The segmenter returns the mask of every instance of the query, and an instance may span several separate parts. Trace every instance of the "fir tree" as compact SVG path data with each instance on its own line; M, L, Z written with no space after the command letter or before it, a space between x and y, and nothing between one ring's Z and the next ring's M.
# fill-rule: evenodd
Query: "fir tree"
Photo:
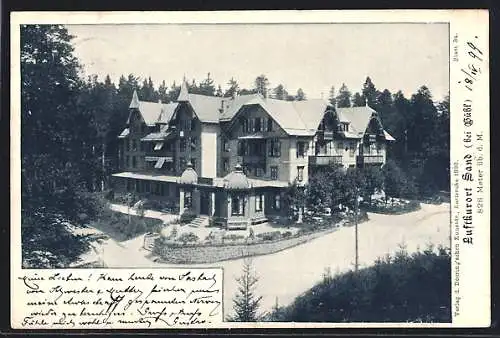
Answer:
M337 97L337 105L339 108L350 107L351 107L351 93L345 84L344 82L339 90Z
M238 291L233 300L233 308L235 313L233 317L230 318L231 321L248 322L254 322L259 320L259 316L257 313L262 297L255 294L256 285L259 279L252 270L252 262L250 258L244 259L242 275L236 279L239 286Z

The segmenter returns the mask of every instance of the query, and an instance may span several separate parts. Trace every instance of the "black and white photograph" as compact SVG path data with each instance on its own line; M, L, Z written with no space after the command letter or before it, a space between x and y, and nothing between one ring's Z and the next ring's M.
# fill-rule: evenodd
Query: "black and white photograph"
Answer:
M416 22L226 23L28 23L19 26L20 106L20 239L21 271L33 271L35 278L23 278L24 284L35 293L76 293L63 303L83 307L82 290L43 290L33 281L49 268L57 273L48 279L81 280L76 273L99 275L96 282L116 280L105 272L116 269L131 274L128 280L143 280L134 269L158 271L173 269L221 269L221 301L210 300L210 286L197 298L175 287L163 304L213 303L225 323L452 323L452 192L450 150L450 61L450 22ZM135 314L141 324L155 320L167 324L169 305L153 307L152 295L141 300L142 291L133 301L142 303ZM86 318L104 326L119 321L115 299L110 291L112 302ZM27 326L58 317L48 311L42 316L36 311L22 321ZM202 272L196 279L207 282L209 273ZM72 322L71 313L64 313L65 324ZM189 316L191 325L196 323L196 310ZM132 282L124 292L135 292Z

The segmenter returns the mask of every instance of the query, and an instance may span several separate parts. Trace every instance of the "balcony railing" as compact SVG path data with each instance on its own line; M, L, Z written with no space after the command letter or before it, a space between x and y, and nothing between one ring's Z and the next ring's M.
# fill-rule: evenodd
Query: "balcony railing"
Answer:
M383 155L359 155L361 156L357 156L357 163L360 164L381 164L384 162Z
M315 156L309 156L309 164L312 165L325 165L338 164L342 164L342 155L332 155L326 156L319 155Z
M334 134L334 132L332 131L327 131L322 130L318 131L318 136L320 139L327 140L333 140Z
M238 156L238 161L243 164L250 164L254 165L256 164L265 165L266 161L266 156L264 155L245 155L243 156Z

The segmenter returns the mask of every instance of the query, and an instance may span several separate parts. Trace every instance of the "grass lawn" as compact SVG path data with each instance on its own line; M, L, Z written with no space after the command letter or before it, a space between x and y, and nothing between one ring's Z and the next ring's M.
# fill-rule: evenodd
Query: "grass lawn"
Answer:
M134 215L128 215L118 212L110 210L107 210L99 219L91 224L91 226L107 234L108 236L117 241L124 241L130 239L147 232L154 232L159 231L162 227L163 222L159 219L146 217L141 217Z

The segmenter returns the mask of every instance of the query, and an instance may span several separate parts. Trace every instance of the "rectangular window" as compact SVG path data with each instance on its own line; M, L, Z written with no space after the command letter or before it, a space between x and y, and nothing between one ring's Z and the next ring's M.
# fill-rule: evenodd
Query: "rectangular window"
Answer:
M237 151L237 155L239 156L243 156L244 155L245 143L242 141L238 141Z
M272 132L273 130L273 122L272 118L268 117L270 118L267 118L267 130L268 132Z
M226 138L222 139L222 148L224 152L228 152L230 151L229 146L229 142Z
M303 158L306 154L306 143L304 142L297 142L296 157L299 158Z
M278 139L272 139L270 142L269 156L274 157L280 157L281 155L281 141Z
M190 159L193 168L196 168L196 159L195 158L191 158L191 161Z
M224 172L228 172L229 170L229 159L227 158L223 158L222 162L223 164L223 170Z
M126 159L126 167L129 167L130 165L130 158L127 154Z
M243 216L244 214L245 209L244 204L244 198L241 196L233 195L231 201L232 202L231 205L232 205L231 210L231 215L234 216Z
M197 138L195 137L191 137L191 150L194 150L192 151L196 150L197 144Z
M263 203L263 196L261 194L257 194L255 197L255 211L262 211Z
M185 152L186 150L186 140L187 139L184 138L180 139L180 150L181 152Z
M352 142L349 145L349 153L350 157L353 157L355 155L356 149L356 143Z
M157 142L156 144L155 142L154 150L157 151L162 149L164 145L164 143L162 142Z
M303 174L304 176L304 166L298 166L297 169L297 180L298 182L302 182L304 177Z
M187 190L185 191L184 200L184 207L188 209L192 207L192 195L191 191Z
M179 161L180 166L180 170L183 171L187 166L187 162L185 158L183 157L181 158L180 159L180 163Z
M264 176L265 172L265 170L261 167L257 167L256 170L256 175L257 177L261 177Z
M196 129L195 119L194 117L191 121L190 119L190 128L191 126L190 130L193 131Z
M132 167L135 168L136 168L137 164L137 161L135 156L132 156Z
M377 143L377 153L378 155L382 154L382 145L381 143Z
M255 120L253 119L249 119L249 132L255 132Z
M130 192L132 189L132 184L131 180L127 180L127 182L126 186L127 192Z
M248 126L248 120L244 118L242 120L242 131L245 133L249 131Z
M128 139L126 139L124 140L126 151L130 151L130 143Z
M132 151L136 151L137 149L137 147L136 140L131 140L131 147Z
M261 130L261 118L256 118L255 121L255 130L256 132L260 132Z
M341 142L336 142L335 146L336 150L336 154L339 155L343 154L342 153L343 147L343 143Z
M135 183L135 188L136 192L141 193L142 193L142 187L141 182L140 180L136 180Z
M274 201L273 208L276 210L280 210L281 206L281 198L280 194L276 194L274 197Z
M278 178L278 168L277 166L274 166L270 167L270 169L271 173L270 171L271 178L273 180L277 180Z

